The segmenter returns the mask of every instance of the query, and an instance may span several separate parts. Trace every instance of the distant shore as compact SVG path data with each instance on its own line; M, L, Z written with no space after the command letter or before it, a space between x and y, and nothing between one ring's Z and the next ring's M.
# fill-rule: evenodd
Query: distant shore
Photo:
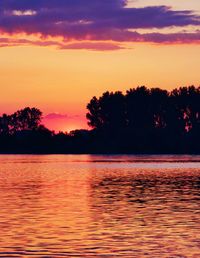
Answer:
M128 90L124 95L121 91L113 92L105 92L99 98L93 97L90 101L87 106L88 111L86 115L91 130L80 129L65 133L63 132L56 133L42 125L42 113L39 109L27 107L17 111L10 115L4 114L0 117L0 153L27 154L129 154L200 154L200 87L196 87L192 86L175 89L170 92L159 88L153 88L149 89L143 86Z

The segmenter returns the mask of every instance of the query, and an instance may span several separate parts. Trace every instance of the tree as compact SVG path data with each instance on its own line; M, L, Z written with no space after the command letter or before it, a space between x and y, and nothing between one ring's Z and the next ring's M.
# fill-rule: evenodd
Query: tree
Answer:
M15 129L15 131L30 130L36 130L39 126L41 123L42 113L39 109L26 107L25 109L19 110L12 115L12 124Z
M0 116L0 134L8 135L10 133L11 125L11 116L7 115L8 114L3 114L1 118Z
M39 109L26 107L26 108L17 111L11 115L9 115L3 114L1 118L0 116L0 133L7 134L13 134L19 131L30 130L28 131L40 129L39 128L41 124L42 113Z
M151 114L150 105L150 91L144 86L140 87L135 88L137 89L131 89L126 92L126 106L127 110L126 111L127 115L128 127L133 130L140 130L145 128L146 130L151 127L152 129L153 125L153 115Z
M103 125L104 121L103 121L101 113L101 109L99 101L96 97L93 97L87 106L88 111L89 111L86 115L87 120L88 118L88 125L95 129L99 129L103 127Z
M121 129L125 127L126 125L125 103L125 99L123 94L122 93L118 91L119 92L106 92L98 99L94 96L87 106L88 111L89 111L86 116L89 121L88 123L92 128L97 129L102 129L108 131L116 131Z

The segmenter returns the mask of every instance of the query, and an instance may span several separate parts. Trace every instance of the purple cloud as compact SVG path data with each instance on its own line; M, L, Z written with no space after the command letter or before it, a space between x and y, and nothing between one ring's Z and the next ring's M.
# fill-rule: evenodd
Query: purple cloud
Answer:
M65 114L55 113L49 113L51 114L47 114L44 118L45 119L67 119L68 117L69 116Z
M63 43L48 41L41 43L40 41L31 43L37 45L54 45L62 49L71 49L114 50L122 48L119 42L142 42L140 41L163 43L169 42L179 43L200 42L199 32L189 33L172 33L168 34L156 33L151 33L151 29L156 28L170 28L174 26L182 28L189 25L200 26L200 16L191 11L185 10L181 11L177 11L165 6L158 6L138 8L126 8L127 1L125 0L41 0L1 0L0 11L0 31L11 34L14 33L39 34L43 37L53 36L51 37L60 36L63 38ZM141 34L131 30L142 29L149 29L149 33ZM79 41L88 41L84 43L71 43L72 40ZM107 42L91 42L93 41L114 41L118 44ZM11 43L15 44L20 44L20 41ZM28 44L28 42L21 42L21 44ZM7 43L2 41L1 46Z
M84 49L96 51L110 51L117 50L125 48L124 47L116 43L104 42L91 42L83 41L73 43L61 42L54 40L39 40L19 39L11 38L7 37L3 37L1 38L0 39L0 47L11 47L20 45L21 46L27 46L31 45L36 46L52 46L62 50L71 49L77 49L81 50Z
M73 115L63 114L55 112L56 113L50 113L44 116L43 119L51 119L49 120L54 119L75 119L80 117L80 115Z
M79 42L75 43L72 43L64 45L64 44L59 47L61 49L84 49L98 51L109 51L123 49L124 47L119 45L115 43L97 42Z

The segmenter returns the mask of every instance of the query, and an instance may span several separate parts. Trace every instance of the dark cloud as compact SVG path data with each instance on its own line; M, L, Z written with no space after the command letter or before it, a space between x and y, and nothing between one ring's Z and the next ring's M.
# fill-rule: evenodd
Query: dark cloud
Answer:
M34 0L1 0L0 9L0 30L5 33L16 33L23 32L27 34L39 34L43 37L52 36L62 36L65 41L75 40L82 41L99 41L136 42L140 41L155 42L178 42L199 41L199 32L193 33L178 33L170 34L154 33L142 34L132 31L137 29L170 28L174 26L183 27L188 25L192 25L196 26L200 25L200 16L190 11L185 10L181 11L177 11L165 6L158 6L139 8L126 8L127 0ZM62 49L66 49L70 48L79 49L85 48L95 50L95 49L110 50L120 49L119 44L107 43L79 43L63 44L50 42L46 45L56 45Z

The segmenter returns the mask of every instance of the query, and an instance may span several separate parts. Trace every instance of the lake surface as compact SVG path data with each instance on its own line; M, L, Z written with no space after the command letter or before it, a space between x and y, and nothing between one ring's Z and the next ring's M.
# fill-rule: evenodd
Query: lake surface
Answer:
M200 258L200 156L133 156L67 155L0 155L0 257L129 257L138 258L142 257L155 258L182 258L189 257Z

